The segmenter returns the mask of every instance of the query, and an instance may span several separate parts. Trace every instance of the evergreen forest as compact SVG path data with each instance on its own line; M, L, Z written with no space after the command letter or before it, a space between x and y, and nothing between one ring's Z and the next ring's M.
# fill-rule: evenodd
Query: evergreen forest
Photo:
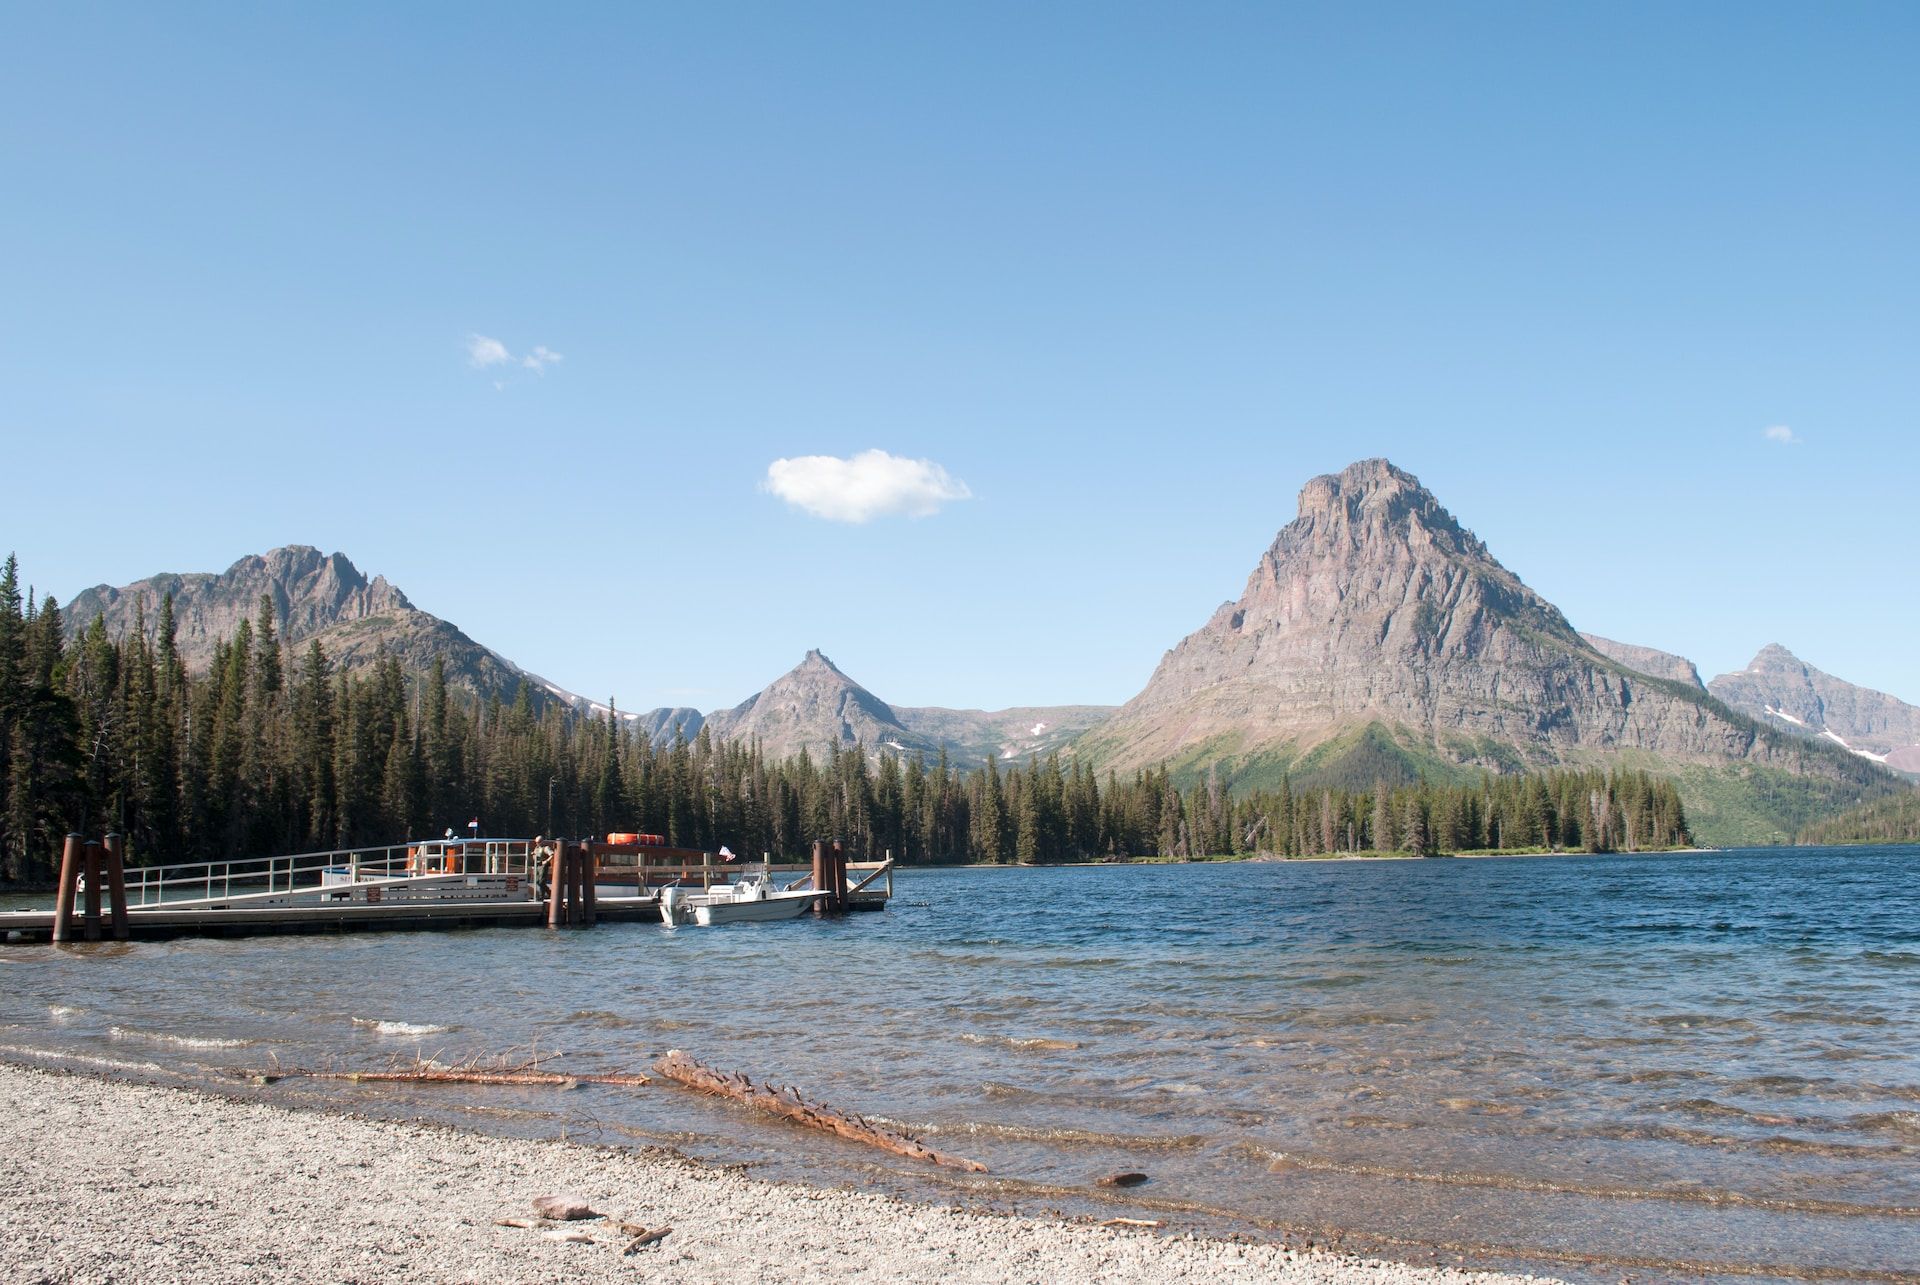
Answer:
M398 843L480 821L482 834L585 836L623 830L664 834L673 845L800 859L815 838L838 837L862 857L886 851L909 862L1026 862L1271 853L1293 857L1370 850L1428 853L1526 847L1602 851L1666 848L1690 842L1682 802L1670 781L1634 771L1571 770L1484 777L1475 784L1347 790L1278 788L1234 795L1213 776L1182 789L1163 768L1119 778L1057 755L1016 764L904 760L854 747L769 763L755 746L680 740L656 747L620 719L535 703L524 684L513 701L480 702L449 689L442 666L411 676L390 658L361 674L338 671L317 641L290 651L277 639L271 599L217 647L207 673L189 673L178 652L170 597L124 639L111 639L98 619L68 643L56 601L22 596L15 559L0 569L0 881L47 883L65 832L115 830L127 835L130 861L150 865Z

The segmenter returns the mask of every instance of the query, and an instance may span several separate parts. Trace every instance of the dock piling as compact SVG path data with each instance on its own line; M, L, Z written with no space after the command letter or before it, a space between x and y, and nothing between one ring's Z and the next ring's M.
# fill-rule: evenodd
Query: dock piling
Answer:
M812 849L812 888L818 892L830 892L830 887L827 872L824 842L820 840L815 840ZM816 898L813 907L816 917L823 916L827 913L826 898Z
M62 855L52 940L57 943L71 941L77 884L81 871L84 837L78 833L69 833L65 838Z
M595 925L597 918L596 859L589 844L582 843L579 852L579 873L582 887L581 922L584 926L591 927Z
M566 893L569 885L566 872L567 844L562 840L555 839L552 848L549 880L547 926L554 929L565 923L565 907Z
M83 935L86 941L97 941L101 939L102 902L100 891L103 872L101 857L103 845L97 840L85 840L83 851L86 885Z
M107 885L109 895L112 933L115 940L130 940L130 932L124 862L125 850L125 837L117 832L109 832L104 839Z

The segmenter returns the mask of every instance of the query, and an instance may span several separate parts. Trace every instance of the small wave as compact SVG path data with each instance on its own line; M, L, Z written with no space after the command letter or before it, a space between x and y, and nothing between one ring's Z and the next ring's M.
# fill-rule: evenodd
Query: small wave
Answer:
M354 1025L369 1029L380 1035L415 1037L445 1033L453 1028L441 1025L354 1017L351 1021Z
M1468 1112L1479 1115L1508 1116L1524 1114L1529 1108L1520 1104L1501 1103L1493 1101L1472 1098L1454 1097L1439 1100L1439 1105L1456 1112Z
M1347 1162L1323 1156L1272 1149L1243 1141L1229 1147L1264 1160L1270 1173L1278 1174L1305 1171L1355 1175L1445 1186L1488 1188L1518 1192L1568 1195L1613 1200L1711 1204L1848 1217L1920 1217L1920 1206L1880 1205L1824 1199L1761 1196L1725 1189L1612 1186L1527 1177L1521 1175L1452 1170L1422 1171L1362 1162Z
M253 1041L237 1038L180 1035L164 1032L152 1032L117 1026L109 1027L109 1035L115 1039L132 1039L143 1040L181 1048L198 1049L229 1049L249 1046Z
M579 1010L568 1015L563 1022L569 1024L586 1024L618 1029L639 1025L639 1021L607 1010Z
M1081 1042L1047 1037L1021 1037L984 1035L973 1033L963 1033L958 1037L962 1042L984 1045L1001 1045L1022 1051L1069 1051L1081 1048Z
M1354 1129L1374 1129L1394 1131L1403 1131L1423 1127L1419 1123L1376 1115L1354 1115L1343 1118L1341 1122L1344 1127Z
M1669 1030L1753 1030L1753 1023L1748 1019L1723 1017L1701 1013L1677 1013L1671 1014L1650 1015L1646 1020L1651 1024Z
M1889 1025L1889 1019L1882 1015L1874 1013L1855 1013L1830 1007L1812 1009L1791 1009L1775 1011L1768 1016L1773 1020L1785 1023L1805 1023L1823 1025L1841 1025L1879 1027Z
M111 1070L151 1073L164 1073L164 1068L150 1062L134 1062L82 1054L12 1045L0 1045L0 1054L5 1054Z
M50 1004L48 1008L51 1016L57 1019L65 1019L81 1015L83 1010L73 1006L62 1004Z
M948 1123L900 1120L874 1115L865 1118L917 1135L969 1135L1070 1146L1102 1147L1129 1150L1177 1150L1206 1148L1212 1140L1202 1135L1143 1135L1115 1134L1056 1126L1029 1126L993 1122L971 1121Z
M1805 1125L1811 1122L1805 1117L1771 1113L1756 1112L1734 1105L1720 1102L1710 1098L1689 1098L1674 1104L1675 1108L1704 1117L1734 1119L1769 1127L1784 1127Z
M1920 1112L1898 1110L1865 1114L1850 1118L1847 1122L1849 1126L1866 1131L1891 1134L1904 1139L1920 1140Z
M1139 1033L1151 1029L1151 1022L1130 1018L1080 1018L1066 1017L1061 1019L1062 1025L1093 1034L1122 1035Z

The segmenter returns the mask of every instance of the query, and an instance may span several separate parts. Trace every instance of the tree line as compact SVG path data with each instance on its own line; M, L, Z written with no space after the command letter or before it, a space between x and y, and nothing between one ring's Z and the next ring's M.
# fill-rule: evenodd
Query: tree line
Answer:
M770 762L757 745L715 744L706 733L658 746L619 717L536 704L525 683L510 702L450 691L442 663L411 677L390 657L360 675L337 670L317 640L294 652L281 647L270 598L215 649L206 673L189 673L178 648L170 596L123 639L111 639L98 618L69 644L56 601L22 599L14 558L0 568L0 747L4 752L4 807L0 807L0 880L44 882L68 830L124 832L132 861L159 864L388 844L481 822L483 834L579 836L629 830L663 834L676 846L802 857L816 837L841 837L854 852L921 862L1014 862L1273 853L1294 856L1386 849L1424 853L1533 845L1600 852L1688 843L1685 815L1672 783L1637 772L1561 771L1458 785L1378 785L1371 791L1280 789L1232 794L1213 776L1182 791L1164 768L1100 777L1086 764L1055 754L1017 764L876 756L857 746Z
M1867 802L1806 826L1796 837L1796 844L1811 845L1875 843L1920 843L1920 791L1909 790L1902 793Z

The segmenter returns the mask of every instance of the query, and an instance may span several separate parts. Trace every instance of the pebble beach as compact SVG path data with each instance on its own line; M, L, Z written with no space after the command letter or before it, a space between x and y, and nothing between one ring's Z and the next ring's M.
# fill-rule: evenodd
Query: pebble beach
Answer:
M1276 1246L919 1205L872 1193L770 1182L659 1150L631 1151L489 1137L450 1128L294 1110L195 1091L0 1064L0 1263L11 1282L419 1281L424 1282L749 1282L819 1280L962 1282L1310 1282L1325 1285L1500 1285L1542 1278L1407 1265ZM547 1224L533 1214L533 1198L554 1193L583 1197L602 1218ZM623 1226L673 1230L644 1247Z

